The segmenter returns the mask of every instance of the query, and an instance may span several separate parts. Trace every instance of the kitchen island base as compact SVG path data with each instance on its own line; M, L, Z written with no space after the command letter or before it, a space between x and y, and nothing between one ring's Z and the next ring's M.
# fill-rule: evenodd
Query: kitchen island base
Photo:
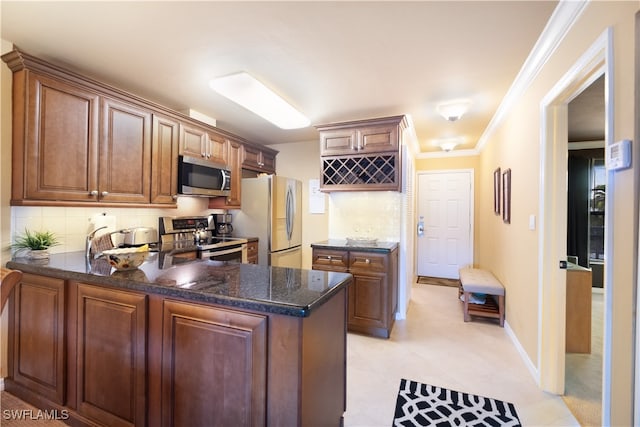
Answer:
M5 379L5 390L42 410L64 415L61 420L71 426L209 426L213 425L264 426L342 425L346 402L346 286L336 287L329 298L302 316L255 310L109 286L83 281L25 273L9 302L9 377Z

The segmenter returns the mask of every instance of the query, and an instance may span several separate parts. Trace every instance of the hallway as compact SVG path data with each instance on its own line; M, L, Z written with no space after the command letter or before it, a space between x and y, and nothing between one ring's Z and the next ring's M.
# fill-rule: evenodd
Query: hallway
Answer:
M541 391L538 387L504 328L500 328L493 320L464 322L457 288L452 287L416 284L413 288L407 319L395 323L390 339L384 340L353 334L348 334L347 405L344 426L374 427L391 425L399 383L404 378L514 403L523 426L579 426L561 397Z

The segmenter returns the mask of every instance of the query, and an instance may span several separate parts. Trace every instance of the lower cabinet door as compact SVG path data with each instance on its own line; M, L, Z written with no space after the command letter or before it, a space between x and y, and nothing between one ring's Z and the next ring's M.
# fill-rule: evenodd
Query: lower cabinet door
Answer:
M348 297L348 330L381 337L389 337L389 332L386 322L386 303L387 299L386 292L386 274L364 274L353 271L351 271L355 280L349 288Z
M266 422L266 382L267 320L265 316L175 301L165 301L163 307L162 374L162 426L188 426L192 427L227 426L264 426Z
M9 328L10 368L13 379L16 383L57 404L63 404L65 399L65 352L65 307L64 280L25 273L21 281L14 290L14 304L11 311Z
M77 380L77 410L79 414L100 424L111 426L144 426L146 422L146 337L147 299L145 295L82 284L78 284L77 313L78 319L77 342L78 349Z

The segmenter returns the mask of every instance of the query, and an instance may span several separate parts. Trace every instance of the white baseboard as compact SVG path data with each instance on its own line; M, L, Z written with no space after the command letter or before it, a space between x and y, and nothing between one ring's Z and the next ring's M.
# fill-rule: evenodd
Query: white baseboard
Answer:
M535 365L534 365L526 352L520 343L512 329L510 327L507 321L505 319L504 327L507 334L516 348L521 357L530 373L536 382L536 384L540 384L540 380L539 371Z

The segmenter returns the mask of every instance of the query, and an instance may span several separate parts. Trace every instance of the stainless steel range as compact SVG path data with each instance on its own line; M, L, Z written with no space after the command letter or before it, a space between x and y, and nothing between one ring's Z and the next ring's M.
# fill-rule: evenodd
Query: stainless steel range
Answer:
M192 216L188 217L160 217L159 222L159 233L163 250L171 246L175 249L188 250L192 248L197 252L198 258L222 261L247 262L247 239L241 238L216 236L215 229L215 224L212 217Z

